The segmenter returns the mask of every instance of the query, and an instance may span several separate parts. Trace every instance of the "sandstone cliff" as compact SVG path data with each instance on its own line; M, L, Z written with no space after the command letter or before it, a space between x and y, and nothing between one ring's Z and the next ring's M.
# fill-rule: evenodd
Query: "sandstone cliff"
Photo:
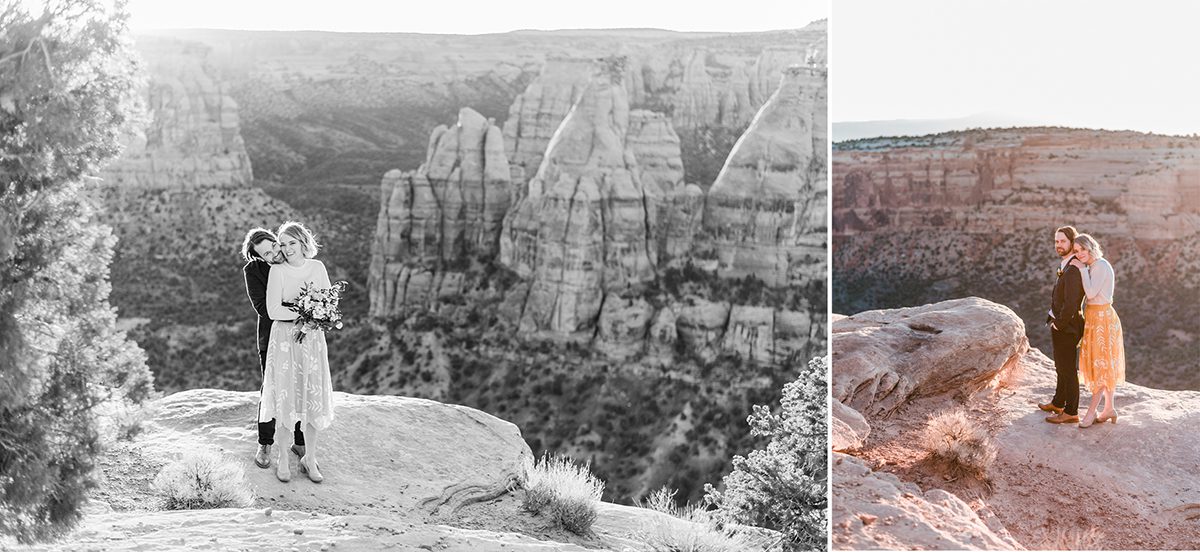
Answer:
M506 158L500 129L469 108L463 108L454 127L439 126L432 131L425 163L413 172L390 171L383 178L380 208L369 273L373 315L383 315L409 303L421 304L439 296L459 292L457 285L462 279L462 268L472 258L493 256L497 253L500 224L510 204L510 169Z
M511 105L504 127L505 152L513 165L523 167L527 176L531 178L538 169L551 139L567 114L582 94L595 70L594 59L553 57L547 59L539 75Z
M165 40L146 40L138 44L150 76L143 95L150 119L145 127L136 129L120 159L106 167L101 176L107 183L128 188L159 189L190 189L224 187L247 187L253 179L249 157L239 129L238 105L230 95L229 85L216 77L207 60L207 49L198 45Z
M273 468L263 470L254 466L255 434L252 423L258 403L258 394L195 389L165 397L151 404L152 416L133 440L114 443L100 459L100 485L90 493L91 503L80 527L61 544L29 548L38 551L98 546L108 550L264 549L428 550L430 546L456 550L650 550L643 536L652 521L686 533L688 523L649 510L601 503L593 535L581 538L546 526L544 520L520 512L520 491L512 491L533 458L517 426L473 409L404 397L335 394L337 408L335 424L323 434L321 463L326 481L316 486L298 472L296 456L290 455L294 479L287 484L276 481ZM253 507L206 510L163 511L149 484L161 467L185 451L216 451L242 466L256 498Z
M823 133L815 132L819 112L824 113L825 107L818 97L825 94L825 68L795 66L785 71L778 90L761 109L750 127L734 147L708 195L704 221L704 227L720 261L720 273L733 277L754 275L772 286L782 286L823 277L826 230L824 215L827 191L822 168L825 163Z
M1186 245L1200 237L1200 140L1194 138L1061 128L980 129L921 137L864 139L834 145L833 261L839 287L834 289L834 309L854 310L926 303L948 295L984 294L1011 307L1023 318L1032 344L1043 349L1051 346L1042 322L1054 280L1053 230L1064 223L1096 236L1118 275L1114 304L1125 324L1132 382L1173 389L1200 389L1193 359L1200 355L1200 343L1193 329L1200 325L1200 314L1192 307L1200 295L1200 250ZM899 251L904 255L880 255L885 251Z
M524 196L506 219L501 237L501 262L532 282L522 310L521 327L525 331L548 330L565 334L590 328L608 293L618 293L654 279L657 259L650 218L656 198L663 195L653 180L643 182L632 147L628 144L629 110L626 94L615 68L601 67L550 141L545 157Z
M957 549L1059 549L1063 546L1096 546L1115 549L1187 548L1200 540L1200 529L1188 512L1200 502L1200 491L1192 483L1200 442L1187 436L1200 411L1200 392L1154 390L1127 383L1118 387L1115 401L1120 423L1084 428L1046 423L1035 404L1054 395L1054 365L1040 350L1027 348L1020 319L1008 308L976 297L905 309L865 312L833 321L833 397L845 420L858 417L859 444L843 448L852 454L834 454L832 527L834 548ZM999 453L982 478L971 475L949 476L942 465L927 458L921 435L928 417L958 408L986 430Z

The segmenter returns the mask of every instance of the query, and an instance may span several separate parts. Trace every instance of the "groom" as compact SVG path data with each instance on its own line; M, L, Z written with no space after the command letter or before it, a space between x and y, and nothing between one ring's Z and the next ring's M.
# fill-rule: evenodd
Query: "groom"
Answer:
M246 264L243 269L247 293L257 314L257 340L260 362L260 372L265 378L266 358L272 322L268 315L266 305L266 291L269 274L272 265L280 264L283 260L278 248L276 236L270 231L262 228L254 228L247 233L241 252ZM255 464L261 468L269 468L271 459L271 449L274 443L276 419L258 423L259 446L255 458ZM300 423L297 422L294 432L294 445L291 450L303 458L305 443Z
M1081 310L1084 296L1081 273L1076 267L1070 265L1074 240L1078 232L1071 226L1062 226L1055 231L1055 251L1061 258L1047 321L1052 335L1053 355L1057 377L1055 396L1049 404L1037 404L1041 410L1054 413L1045 420L1055 424L1078 423L1079 382L1077 368L1077 347L1083 333L1084 321Z

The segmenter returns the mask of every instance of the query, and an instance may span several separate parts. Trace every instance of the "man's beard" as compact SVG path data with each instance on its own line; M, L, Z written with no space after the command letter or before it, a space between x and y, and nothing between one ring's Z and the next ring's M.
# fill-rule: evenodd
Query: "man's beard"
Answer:
M1064 250L1057 247L1055 249L1057 254L1061 257L1063 257L1067 255L1070 251L1068 250Z

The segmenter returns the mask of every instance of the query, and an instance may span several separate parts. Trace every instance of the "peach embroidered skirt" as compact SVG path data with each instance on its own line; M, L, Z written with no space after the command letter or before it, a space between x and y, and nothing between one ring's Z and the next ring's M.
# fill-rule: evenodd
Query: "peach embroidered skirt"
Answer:
M1084 311L1085 324L1078 357L1079 369L1082 381L1092 393L1096 393L1103 387L1113 390L1117 384L1125 382L1125 360L1121 322L1111 304L1086 304Z

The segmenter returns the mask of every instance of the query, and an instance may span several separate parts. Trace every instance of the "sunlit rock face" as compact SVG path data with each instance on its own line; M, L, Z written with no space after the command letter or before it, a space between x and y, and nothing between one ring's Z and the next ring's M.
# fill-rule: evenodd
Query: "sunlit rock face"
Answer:
M825 120L825 68L817 66L792 66L784 72L778 90L759 111L750 127L737 143L708 194L703 224L711 246L720 260L719 269L723 276L740 277L752 275L774 287L821 277L824 273L824 256L826 235L825 212L827 189L823 176L825 160L825 133L815 131Z
M425 302L440 296L457 292L462 282L462 270L471 258L494 255L498 250L499 229L510 202L510 168L506 158L500 129L475 111L463 108L454 127L438 126L431 134L426 162L413 172L394 170L387 173L381 183L381 201L369 275L373 315L387 315L404 304Z
M228 85L217 78L207 64L207 47L168 40L139 40L138 49L146 64L147 81L143 94L147 114L145 124L138 126L127 141L122 156L103 170L101 177L106 184L149 189L193 189L247 187L253 180L251 165L239 127L238 105L229 94Z
M601 66L549 144L546 155L525 194L505 220L501 240L500 262L532 281L521 322L522 328L569 333L593 326L606 293L618 293L654 279L658 254L651 234L652 210L655 200L662 195L653 179L643 179L628 137L630 118L627 96L620 79L619 67Z
M572 107L586 88L595 68L594 60L590 58L551 57L547 59L539 75L516 100L510 108L508 117L504 124L505 151L512 164L524 168L527 177L532 177L540 165L552 137Z

